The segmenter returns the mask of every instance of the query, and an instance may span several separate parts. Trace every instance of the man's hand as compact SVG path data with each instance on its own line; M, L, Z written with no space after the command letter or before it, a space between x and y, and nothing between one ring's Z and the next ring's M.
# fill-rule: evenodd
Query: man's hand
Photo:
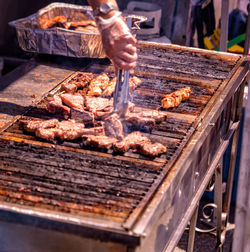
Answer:
M105 19L100 17L96 19L97 24L102 37L103 46L106 53L109 58L116 68L127 70L129 70L135 67L137 59L136 46L136 39L132 35L129 30L123 18L122 17L120 12L117 12L115 15L108 19Z

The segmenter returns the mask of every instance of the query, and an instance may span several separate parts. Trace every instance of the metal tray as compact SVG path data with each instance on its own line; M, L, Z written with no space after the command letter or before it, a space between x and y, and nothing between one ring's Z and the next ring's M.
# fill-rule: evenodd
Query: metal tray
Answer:
M62 15L66 17L73 17L76 12L81 12L87 15L91 19L93 19L92 10L91 6L84 6L61 3L53 3L41 9L36 13L24 18L9 22L9 25L16 28L17 35L19 44L22 49L29 52L48 54L68 56L82 58L80 57L101 58L105 58L106 55L103 49L100 33L88 32L90 33L76 31L58 27L47 29L41 29L38 24L40 19L45 18L52 18L56 16ZM139 28L139 24L147 20L146 18L141 16L129 15L133 20L132 29L136 32Z

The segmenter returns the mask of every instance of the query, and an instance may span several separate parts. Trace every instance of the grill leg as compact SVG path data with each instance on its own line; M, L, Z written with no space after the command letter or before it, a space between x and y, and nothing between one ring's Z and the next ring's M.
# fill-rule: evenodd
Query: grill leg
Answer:
M199 205L199 203L198 203L196 208L194 212L190 221L189 235L188 240L188 245L187 252L192 252L194 247L195 231L196 224L197 220Z

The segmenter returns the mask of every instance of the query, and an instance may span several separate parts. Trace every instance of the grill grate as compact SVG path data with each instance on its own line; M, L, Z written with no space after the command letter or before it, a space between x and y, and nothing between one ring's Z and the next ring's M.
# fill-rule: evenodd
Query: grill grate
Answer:
M151 132L145 132L150 139L161 143L168 147L166 153L157 158L153 159L129 151L123 155L115 155L111 152L106 152L81 146L81 141L48 143L44 141L36 139L33 133L26 133L19 129L17 121L0 135L0 197L2 201L56 211L76 214L76 215L109 220L128 226L133 224L164 177L178 157L195 129L195 121L222 82L228 77L228 72L232 71L236 61L227 61L214 57L210 57L194 52L189 52L178 50L168 50L155 46L148 47L138 46L139 56L138 66L135 71L135 75L142 79L143 83L136 89L133 95L133 101L136 105L138 110L142 110L146 108L157 109L164 94L169 93L189 85L194 93L189 101L184 102L177 108L172 108L166 111L167 120L156 125ZM28 111L24 117L29 118L49 119L52 117L45 111L46 99ZM110 74L111 68L104 64L93 64L84 70L96 73L104 71Z

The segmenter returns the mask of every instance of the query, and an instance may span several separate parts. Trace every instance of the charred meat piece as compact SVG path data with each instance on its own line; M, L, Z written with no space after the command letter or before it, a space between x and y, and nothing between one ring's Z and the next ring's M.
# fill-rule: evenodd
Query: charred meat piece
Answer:
M162 144L157 142L158 143L144 143L137 146L137 152L146 156L148 156L152 158L154 158L167 151L167 148L163 145Z
M105 88L109 83L109 77L104 73L99 75L96 78L92 79L90 83L88 92L87 94L91 96L98 96L102 95L102 93Z
M91 73L80 73L69 82L65 83L62 84L61 89L61 90L69 93L73 93L77 91L78 88L83 88L89 84L89 83L93 78L93 74Z
M114 138L118 138L116 139L121 140L123 137L123 126L117 114L114 114L104 120L104 127L106 136L108 136Z
M113 146L113 144L117 142L117 140L118 139L105 136L100 136L88 135L84 135L82 136L83 140L83 144L87 146L95 147L99 148L108 149Z
M140 132L138 131L136 131L129 134L121 141L114 144L113 147L114 151L118 152L122 152L123 153L127 151L131 148L134 149L138 147L138 146L146 143L150 143L150 140L146 137Z
M183 101L189 99L190 95L193 93L190 87L186 87L172 93L165 95L161 101L161 106L166 109L173 107L176 107L180 105L181 101Z
M58 114L69 115L70 113L70 108L68 107L63 105L62 102L61 97L57 95L54 95L52 99L47 105L47 111L54 114L60 113Z
M67 21L67 18L64 16L55 16L54 18L48 19L44 19L40 20L40 28L45 29L55 27L64 27L64 25Z
M72 108L74 108L82 110L84 109L84 99L82 95L80 94L74 94L66 93L61 95L61 100L62 98L63 103Z
M128 113L127 112L126 116L123 121L127 126L132 127L139 128L148 127L154 127L156 122L154 118L148 117L141 117L143 116L139 113L130 113L132 112Z
M77 122L90 123L94 123L94 114L91 112L81 109L81 110L74 108L72 108L71 111L71 119L75 120Z
M58 126L59 125L59 121L56 119L52 119L44 121L26 120L20 120L19 123L20 128L21 128L29 132L35 132L37 129L42 128L44 129L49 128L53 128Z
M88 110L94 113L97 111L110 111L113 107L113 100L108 100L110 99L100 97L86 96L85 99L85 105Z

